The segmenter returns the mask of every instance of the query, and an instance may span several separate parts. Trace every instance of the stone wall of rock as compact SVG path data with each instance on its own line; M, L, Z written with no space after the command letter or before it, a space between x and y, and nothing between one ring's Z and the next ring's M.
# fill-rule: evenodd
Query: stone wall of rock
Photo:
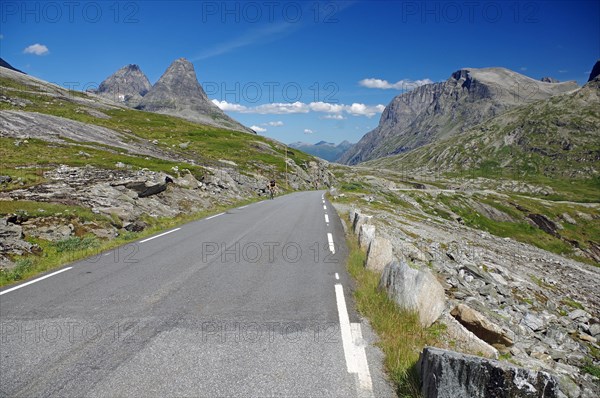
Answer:
M562 396L556 378L543 371L535 371L517 367L507 363L435 348L428 347L422 352L419 362L418 369L421 379L421 393L424 398L454 398L458 397L481 398L514 398L518 397L537 398L557 398Z

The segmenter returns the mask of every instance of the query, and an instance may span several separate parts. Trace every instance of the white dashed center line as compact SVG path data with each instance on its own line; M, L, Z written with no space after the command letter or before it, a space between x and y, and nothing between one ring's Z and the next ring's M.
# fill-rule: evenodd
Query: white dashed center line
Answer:
M328 240L329 246L329 248L332 254L335 254L335 247L332 234L331 233L327 233Z
M329 218L327 214L325 214L324 218L325 216L325 222L328 223L329 223Z

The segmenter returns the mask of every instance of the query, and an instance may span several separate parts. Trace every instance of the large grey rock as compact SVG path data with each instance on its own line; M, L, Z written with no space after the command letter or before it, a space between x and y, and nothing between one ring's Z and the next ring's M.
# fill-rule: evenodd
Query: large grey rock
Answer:
M445 334L449 340L453 342L453 348L458 351L481 356L488 358L497 359L499 354L497 349L484 341L470 331L447 312L444 312L438 320L446 326Z
M375 271L380 272L389 264L394 260L393 254L393 250L391 242L387 239L380 237L375 237L371 242L368 249L367 253L366 268Z
M557 380L548 373L541 371L537 372L517 367L506 362L502 362L440 349L427 346L423 351L419 360L418 369L421 379L421 393L424 398L455 398L459 397L472 398L500 398L527 397L552 398L561 396Z
M418 312L420 323L425 327L429 326L438 319L445 307L445 296L444 289L432 273L428 270L418 270L410 268L406 262L400 262L394 261L385 267L379 285L379 289L385 289L390 297L402 308L408 310Z
M358 236L359 244L360 249L368 249L371 243L375 238L375 233L376 229L374 225L368 224L363 224L360 228Z
M479 312L463 304L459 304L451 311L451 315L464 326L482 340L490 344L498 344L508 347L512 346L514 342L510 338L502 329L502 328L489 320Z
M372 216L367 215L363 214L358 211L357 211L353 214L355 214L354 218L352 222L352 228L355 234L358 234L362 225L370 222L372 218Z
M177 116L191 121L244 132L254 133L252 130L242 125L228 116L219 108L209 100L198 80L192 63L183 58L174 61L160 78L142 99L138 107L141 110Z

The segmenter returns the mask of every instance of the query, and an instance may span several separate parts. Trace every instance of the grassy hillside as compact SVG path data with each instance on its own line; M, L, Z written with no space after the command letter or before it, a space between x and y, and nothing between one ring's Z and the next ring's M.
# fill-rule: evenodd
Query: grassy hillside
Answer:
M278 179L282 191L312 187L310 179L323 170L318 160L298 150L291 150L279 142L260 136L197 124L175 117L130 109L91 94L68 90L0 67L0 177L0 221L14 249L3 247L0 253L0 286L26 278L69 261L76 260L202 216L259 199L257 190L270 179ZM172 184L165 193L149 199L143 199L129 189L122 190L122 196L109 184L114 181L136 179L156 184L147 178L164 173L184 182ZM62 165L90 170L92 181L56 172ZM56 238L54 232L67 226L71 229L64 238ZM141 222L142 230L125 229L132 222ZM109 204L99 210L93 207L102 202ZM196 188L184 183L195 179ZM135 209L135 215L127 214L127 209ZM196 187L204 181L203 190Z

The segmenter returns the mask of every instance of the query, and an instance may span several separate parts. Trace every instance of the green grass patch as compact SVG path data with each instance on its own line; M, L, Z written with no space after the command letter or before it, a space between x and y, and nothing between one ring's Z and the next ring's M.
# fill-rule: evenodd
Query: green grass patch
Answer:
M581 369L582 371L591 375L595 377L600 379L600 367L594 365L590 362L582 367Z
M570 298L566 297L561 300L561 303L565 305L574 309L576 309L585 310L584 306L580 303Z

